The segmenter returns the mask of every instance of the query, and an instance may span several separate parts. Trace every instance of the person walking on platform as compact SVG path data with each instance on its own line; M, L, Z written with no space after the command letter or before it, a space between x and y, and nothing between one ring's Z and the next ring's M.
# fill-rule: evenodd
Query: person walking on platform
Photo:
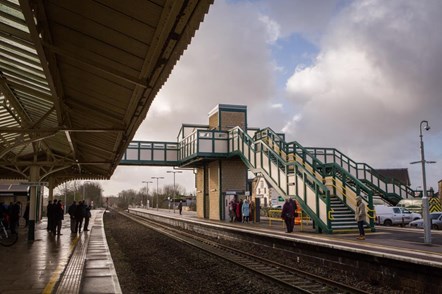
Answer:
M54 226L53 233L57 235L62 235L61 233L62 221L64 218L64 211L63 207L62 202L60 199L53 207Z
M89 231L88 227L89 223L89 220L91 216L91 211L90 213L91 207L90 205L86 206L84 203L84 219L85 217L84 231Z
M285 204L284 202L283 208L281 213L281 217L284 221L286 225L287 233L289 233L293 232L294 220L294 207L290 201L288 200L290 199L286 199Z
M356 238L359 240L365 240L365 234L364 227L366 214L365 209L365 205L362 200L362 198L358 196L356 199L356 203L355 220L357 221L359 232L359 237Z
M47 232L52 231L53 215L53 205L52 200L49 200L48 203L46 212L47 216ZM55 204L55 201L54 202Z
M249 220L250 208L249 201L246 199L243 204L242 207L242 213L243 219L243 223L247 222L248 224Z
M178 206L179 214L182 215L182 208L183 206L182 201L181 199Z
M77 205L75 199L71 205L70 205L68 209L68 213L70 216L70 223L71 233L74 234L76 233L77 222L75 217L76 209Z
M80 233L82 228L84 215L83 206L84 205L82 201L79 201L79 202L76 208L75 214L76 224L76 228L75 233Z

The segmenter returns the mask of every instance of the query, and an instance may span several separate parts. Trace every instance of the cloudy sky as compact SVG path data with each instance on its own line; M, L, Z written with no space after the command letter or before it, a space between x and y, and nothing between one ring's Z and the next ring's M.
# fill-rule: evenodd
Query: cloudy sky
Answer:
M216 0L186 51L174 69L170 77L156 98L144 122L135 135L135 140L175 141L182 123L207 124L209 111L219 104L234 104L247 105L249 126L267 128L286 133L287 141L295 140L305 146L330 147L336 148L358 162L364 162L375 168L408 168L413 189L422 185L421 166L410 162L420 160L419 135L421 120L428 120L431 128L424 136L426 159L438 162L426 165L427 185L437 189L437 182L442 179L442 43L441 26L442 0L357 0L315 1L291 0ZM155 176L165 177L158 185L173 184L173 176L165 172L171 168L133 167L118 167L111 180L101 182L106 196L116 195L122 190L131 188L138 190L144 186L143 181ZM176 175L176 182L185 187L188 192L195 192L193 172Z

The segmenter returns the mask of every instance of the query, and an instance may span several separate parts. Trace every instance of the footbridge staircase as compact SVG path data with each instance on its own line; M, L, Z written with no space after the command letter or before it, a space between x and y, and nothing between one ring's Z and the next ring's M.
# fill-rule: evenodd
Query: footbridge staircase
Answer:
M401 200L407 198L414 198L416 192L409 187L392 178L387 178L383 176L373 168L365 163L360 163L356 162L338 150L333 148L304 147L295 141L287 143L276 133L269 128L258 131L256 136L265 140L275 150L283 156L287 155L293 158L308 168L311 172L315 173L317 169L328 168L333 165L337 165L343 170L350 174L352 177L357 179L373 191L373 197L378 204L395 205Z
M162 166L191 167L196 166L202 160L214 160L221 158L240 157L252 173L263 175L280 194L297 200L303 209L315 223L317 230L328 233L332 233L355 230L357 226L354 216L357 197L361 197L366 206L366 218L368 226L374 231L374 219L373 200L375 196L385 202L393 204L403 198L412 195L412 191L396 182L387 180L381 176L372 168L365 164L357 163L335 149L304 147L296 142L286 142L281 135L276 133L269 128L247 132L238 127L233 128L227 131L211 130L206 126L196 126L191 132L176 142L135 141L131 142L119 165L139 165Z

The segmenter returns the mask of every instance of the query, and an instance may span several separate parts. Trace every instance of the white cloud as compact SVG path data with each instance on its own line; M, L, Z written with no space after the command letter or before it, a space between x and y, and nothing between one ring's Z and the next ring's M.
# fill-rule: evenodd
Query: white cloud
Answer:
M441 147L442 105L442 60L439 56L442 48L442 36L438 29L442 24L440 14L442 2L436 0L420 1L409 0L313 1L291 0L240 2L217 0L211 8L199 30L164 86L155 99L145 120L135 135L135 140L175 141L182 123L208 124L207 113L218 104L240 104L248 106L248 122L250 127L267 127L286 132L289 140L295 140L306 146L336 147L358 162L366 162L376 168L408 167L411 173L413 186L420 185L420 168L416 165L410 167L409 162L419 159L419 121L428 119L433 128L424 136L427 160L438 160L437 164L428 166L427 173L429 186L435 186L435 182L442 177L442 151ZM320 53L312 57L312 66L297 65L286 85L286 89L278 89L277 77L281 70L288 70L287 64L278 68L270 50L285 43L277 41L293 34L300 34L320 47ZM166 168L142 167L118 167L111 180L102 183L106 195L115 194L124 189L145 187L141 182L153 176L166 176ZM181 174L177 181L189 191L194 191L193 173ZM284 91L288 99L282 100L280 91ZM312 52L302 52L310 57Z
M266 28L267 33L267 37L266 42L269 44L273 44L277 41L280 36L280 28L279 24L275 21L269 18L269 16L265 15L260 15L259 20L263 22Z
M262 21L262 15L257 7L249 3L228 3L224 1L216 1L198 30L190 45L175 67L170 77L153 102L145 120L136 133L134 140L175 141L182 123L208 124L208 112L218 104L238 104L247 105L249 110L249 126L266 126L271 117L280 110L271 108L271 102L275 94L274 64L267 41L275 31L269 31L269 25L277 28L276 23ZM144 173L150 176L161 176L162 170L157 168L149 167L138 168L137 172L133 172L132 168L118 167L111 181L103 182L105 193L114 194L132 185L142 187L140 183L145 179ZM189 191L194 190L194 180L192 175L182 182L177 177L177 183L181 183Z
M286 87L288 97L302 109L302 120L288 122L285 128L293 136L303 144L330 147L337 147L357 161L365 161L377 168L394 167L408 167L412 174L413 184L418 185L420 171L418 167L409 166L409 162L415 160L418 155L419 120L426 119L438 128L425 136L436 136L441 134L442 118L440 111L442 107L441 91L442 65L440 54L442 46L442 36L434 33L437 28L442 26L442 20L435 11L442 11L442 2L434 1L391 1L371 0L369 1L355 1L338 15L321 44L321 51L312 66L295 70ZM438 164L431 176L432 186L442 175L441 164Z

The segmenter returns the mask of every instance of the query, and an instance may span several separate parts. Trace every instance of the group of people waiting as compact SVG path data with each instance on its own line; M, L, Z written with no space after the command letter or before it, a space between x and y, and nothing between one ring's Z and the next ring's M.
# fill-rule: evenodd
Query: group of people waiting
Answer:
M11 202L8 206L3 202L0 203L0 219L3 223L6 229L9 229L13 234L17 234L17 228L19 227L19 223L22 206L20 201ZM26 220L25 227L28 225L29 215L29 203L28 203L23 214L23 218Z
M70 216L71 233L73 234L80 233L83 226L83 231L89 231L88 227L89 225L89 220L91 216L91 206L86 204L85 201L78 201L80 202L73 201L73 203L69 206L68 211L68 212ZM84 227L83 224L83 219L84 221Z
M255 207L254 202L247 199L238 201L238 200L235 196L229 203L229 212L230 222L239 222L248 223L249 221L254 222L254 217Z
M47 226L47 231L50 232L55 235L62 235L61 230L62 222L64 218L64 206L61 200L58 200L58 201L54 199L53 201L51 200L48 201L47 210L47 217L48 221Z

